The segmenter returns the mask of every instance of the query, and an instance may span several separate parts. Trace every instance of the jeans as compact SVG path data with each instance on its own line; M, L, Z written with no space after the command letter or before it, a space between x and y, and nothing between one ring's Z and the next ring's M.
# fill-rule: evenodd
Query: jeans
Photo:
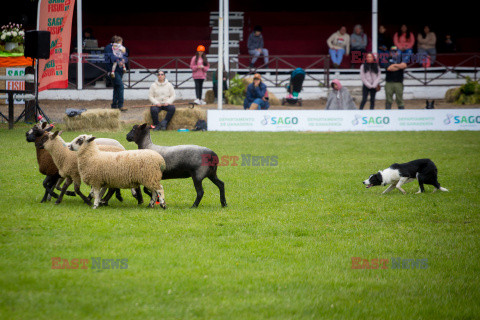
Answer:
M195 86L196 98L200 100L202 99L203 84L204 80L205 79L194 79Z
M113 108L122 108L124 103L124 87L122 79L123 75L123 69L119 68L118 67L115 71L115 77L113 80L113 100L111 106Z
M413 50L411 49L405 49L407 50L399 51L399 54L400 52L402 62L409 63L411 62L412 54L413 54Z
M425 63L426 61L426 57L429 56L430 56L430 65L433 66L435 62L436 58L436 50L435 48L431 48L429 49L418 49L418 54L420 57L418 58L420 58L418 62L421 64Z
M258 98L256 99L251 103L257 104L258 106L258 110L264 110L268 109L267 106L266 101L265 101L262 99Z
M366 87L367 86L363 85L362 92L362 100L360 104L359 109L362 110L367 101L368 97L369 94L370 96L370 109L373 110L375 105L376 88L371 89Z
M385 86L386 104L385 109L391 109L393 101L393 96L395 93L396 102L399 110L400 109L404 109L403 92L403 83L399 82L386 82Z
M264 57L264 64L268 64L269 60L268 56L269 54L267 49L263 48L262 47L261 51L255 50L250 50L248 51L249 53L252 57L251 64L254 64L260 56L261 55L265 56Z
M167 112L165 117L162 121L162 126L166 127L169 122L172 118L175 112L175 106L173 105L170 105L166 106L151 106L150 109L153 125L157 126L160 125L159 118L159 114L162 110Z
M332 62L337 65L340 65L345 54L345 50L343 49L329 49L329 53L331 57Z

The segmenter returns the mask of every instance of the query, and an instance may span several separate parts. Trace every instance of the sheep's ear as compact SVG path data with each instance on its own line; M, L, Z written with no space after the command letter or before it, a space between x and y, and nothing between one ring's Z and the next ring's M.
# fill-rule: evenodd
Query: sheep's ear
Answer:
M58 129L57 131L54 132L53 135L49 136L51 137L49 138L53 140L55 137L56 139L56 137L59 133Z
M87 142L89 142L89 143L95 140L96 138L97 137L92 137L88 139Z
M41 128L44 129L46 128L47 124L47 122L43 122Z
M43 131L49 132L55 127L51 125L52 126L50 126Z
M63 132L63 130L59 131L58 135L60 136Z
M148 123L143 123L140 127L141 130L144 130L146 128L147 124Z

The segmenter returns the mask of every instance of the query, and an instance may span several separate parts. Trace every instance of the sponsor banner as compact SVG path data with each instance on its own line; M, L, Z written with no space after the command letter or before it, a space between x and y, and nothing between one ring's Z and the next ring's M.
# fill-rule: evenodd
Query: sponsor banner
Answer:
M51 36L50 43L50 59L39 59L39 92L45 90L53 88L68 88L68 70L70 47L72 22L75 0L43 0L40 7L39 30L46 31L50 31Z
M25 81L7 80L6 81L6 90L13 90L24 91L25 89ZM24 76L25 74L25 68L6 68L6 75L9 76ZM23 99L14 99L14 104L23 104L25 103ZM8 97L6 100L6 104L8 104Z
M480 131L480 109L442 109L424 110L340 110L336 111L318 110L236 110L208 110L208 131L317 131L321 132L328 131L423 131L427 130L438 131L473 130Z

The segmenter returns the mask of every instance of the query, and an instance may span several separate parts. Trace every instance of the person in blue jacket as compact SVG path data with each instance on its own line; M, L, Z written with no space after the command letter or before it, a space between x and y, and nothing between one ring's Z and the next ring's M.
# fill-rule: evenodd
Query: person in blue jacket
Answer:
M269 108L269 103L268 98L267 87L261 80L261 74L256 73L253 78L253 82L247 87L246 96L244 103L244 109L247 110L247 109L254 110L254 109L265 110Z

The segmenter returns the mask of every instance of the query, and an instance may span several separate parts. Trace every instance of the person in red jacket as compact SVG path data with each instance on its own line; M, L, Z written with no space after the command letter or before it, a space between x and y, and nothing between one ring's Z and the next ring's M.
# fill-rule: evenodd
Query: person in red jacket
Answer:
M403 24L398 32L394 34L394 39L393 37L394 45L398 48L398 52L401 56L403 62L408 63L410 62L413 51L413 47L415 43L415 38L413 33L408 30L407 25Z

